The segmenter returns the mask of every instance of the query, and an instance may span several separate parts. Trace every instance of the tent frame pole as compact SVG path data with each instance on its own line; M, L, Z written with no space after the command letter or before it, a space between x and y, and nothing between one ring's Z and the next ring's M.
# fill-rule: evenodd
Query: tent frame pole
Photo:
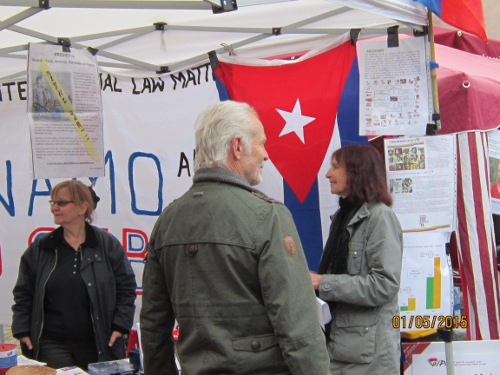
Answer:
M213 7L220 8L221 1L216 2L204 0L171 0L155 1L139 0L133 1L103 0L48 0L49 7L54 8L95 8L118 9L161 9L184 10L212 10ZM12 6L39 7L39 0L0 0L0 5Z
M29 8L16 14L5 20L0 22L0 31L10 27L21 21L30 17L44 10L43 8Z
M147 33L155 30L154 24L150 26L147 26L134 28L117 30L113 31L91 34L77 36L71 37L72 41L80 42L88 40L93 40L117 36L134 34Z
M435 47L434 34L432 12L428 11L429 34L430 48L430 61L435 65L430 67L432 89L433 103L433 120L436 126L436 131L439 131L441 129L441 125L439 107L438 85L437 82L437 66L435 66L436 56L435 51Z

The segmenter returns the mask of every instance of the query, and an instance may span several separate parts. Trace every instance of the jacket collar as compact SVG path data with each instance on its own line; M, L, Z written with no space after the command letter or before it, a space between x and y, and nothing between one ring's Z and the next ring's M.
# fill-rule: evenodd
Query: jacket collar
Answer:
M64 240L63 235L64 231L63 227L59 226L59 227L45 236L40 240L40 248L54 249L60 245ZM86 247L90 247L94 248L98 246L97 236L94 228L87 222L85 223L86 237L85 241L83 245Z
M193 179L193 183L206 182L218 182L225 183L237 186L247 190L251 192L258 192L258 190L254 189L242 176L231 171L223 168L202 168L195 172Z
M198 183L207 182L216 182L228 184L238 187L242 188L252 193L256 196L270 203L277 202L277 201L269 197L265 194L259 190L254 188L240 175L229 170L222 168L204 168L197 170L193 178L194 184Z
M364 219L370 215L370 208L375 204L373 203L367 203L365 202L354 215L348 225L348 226L352 226L356 224L358 222Z
M370 214L370 209L377 203L367 203L365 202L358 210L354 215L348 224L348 227L353 225L369 216ZM334 219L336 215L338 210L335 213L330 216L331 221L332 220Z

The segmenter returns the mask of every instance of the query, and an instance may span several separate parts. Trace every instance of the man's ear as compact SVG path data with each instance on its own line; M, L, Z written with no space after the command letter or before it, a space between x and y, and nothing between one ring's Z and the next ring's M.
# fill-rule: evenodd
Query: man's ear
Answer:
M243 152L243 148L242 137L240 136L235 136L231 141L231 145L230 143L231 149L230 149L232 157L236 160L240 160L241 156Z

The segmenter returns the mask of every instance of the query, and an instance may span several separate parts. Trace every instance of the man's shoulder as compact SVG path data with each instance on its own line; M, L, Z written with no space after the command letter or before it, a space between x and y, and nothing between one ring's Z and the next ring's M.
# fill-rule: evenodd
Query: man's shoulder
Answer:
M257 197L259 199L271 204L274 203L279 204L283 204L283 203L269 196L262 192L257 190L254 190L251 192L253 196Z

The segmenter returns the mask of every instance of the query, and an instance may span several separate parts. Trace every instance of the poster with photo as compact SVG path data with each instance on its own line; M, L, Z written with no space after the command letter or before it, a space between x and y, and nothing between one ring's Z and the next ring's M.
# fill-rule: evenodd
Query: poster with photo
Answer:
M359 134L371 136L382 135L425 135L427 123L429 122L429 110L432 106L430 101L429 86L427 70L425 44L424 38L400 38L398 47L388 47L386 37L382 40L374 40L358 41L357 47L360 77L360 117Z
M63 50L62 46L41 44L30 44L29 49L27 104L31 138L33 178L50 178L95 177L104 176L104 161L101 94L97 63L94 57L89 51L75 49Z
M443 136L384 139L384 152L387 171L388 186L394 200L393 208L405 232L438 231L452 232L456 209L456 161L455 140L452 135L443 135Z

